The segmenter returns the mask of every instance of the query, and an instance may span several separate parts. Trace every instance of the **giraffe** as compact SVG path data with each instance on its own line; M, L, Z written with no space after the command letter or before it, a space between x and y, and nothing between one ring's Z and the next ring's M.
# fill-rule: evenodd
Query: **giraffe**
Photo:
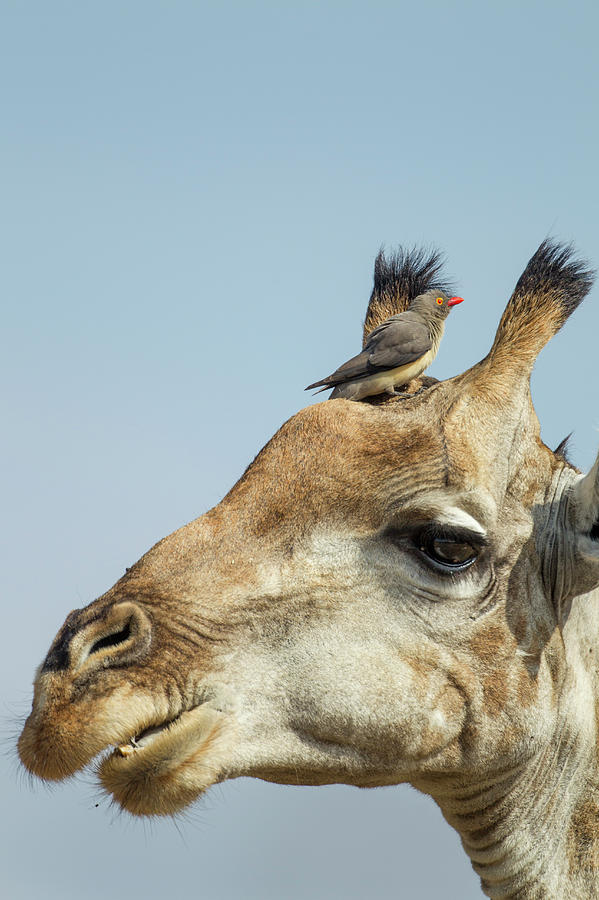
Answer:
M408 783L433 797L449 824L456 829L488 898L582 898L599 896L599 803L597 751L599 594L599 459L586 476L543 444L530 394L530 375L536 356L590 290L591 274L569 248L545 240L527 265L507 305L489 354L470 370L442 382L424 376L406 387L406 396L326 401L302 409L280 428L217 507L158 542L102 597L68 615L35 676L32 710L18 741L19 757L30 772L48 781L64 779L96 760L99 782L122 808L137 816L169 815L185 807L217 782L245 775L285 784L342 783L364 787ZM444 287L437 254L401 252L389 259L378 256L364 334L430 287Z

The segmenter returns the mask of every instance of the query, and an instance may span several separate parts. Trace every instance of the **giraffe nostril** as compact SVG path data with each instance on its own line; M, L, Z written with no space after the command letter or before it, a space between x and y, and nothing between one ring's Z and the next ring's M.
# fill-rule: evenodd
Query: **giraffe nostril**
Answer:
M77 672L88 666L92 669L127 665L146 653L151 643L151 624L147 616L137 604L132 602L122 602L108 608L72 636L68 650L70 666L73 672Z
M121 629L110 634L104 636L94 643L89 650L89 656L105 648L114 647L127 641L131 636L131 620L129 620Z

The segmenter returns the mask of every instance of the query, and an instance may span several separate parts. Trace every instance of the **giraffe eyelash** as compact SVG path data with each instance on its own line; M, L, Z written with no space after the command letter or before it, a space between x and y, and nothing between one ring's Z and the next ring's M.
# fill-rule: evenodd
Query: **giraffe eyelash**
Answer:
M487 544L486 539L481 535L466 529L448 526L434 521L416 529L388 529L386 535L392 542L405 548L407 544L429 568L445 577L458 578L478 562Z

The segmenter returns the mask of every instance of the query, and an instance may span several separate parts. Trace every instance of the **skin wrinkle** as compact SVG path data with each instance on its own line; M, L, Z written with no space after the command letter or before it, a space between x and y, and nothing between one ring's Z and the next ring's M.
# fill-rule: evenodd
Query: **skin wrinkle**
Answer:
M498 588L498 583L494 571L492 571L488 589L485 595L481 597L481 601L478 610L470 618L477 619L492 612L500 601L500 598Z
M471 857L484 864L486 883L490 885L499 883L502 879L500 873L498 880L492 876L489 863L493 862L496 869L501 870L501 854L497 854L494 860L490 860L486 853L482 855L481 851L492 847L498 850L502 846L495 841L487 845L477 846L480 835L486 836L492 833L495 822L503 818L505 813L505 809L509 807L511 793L515 791L522 791L522 784L515 780L504 793L483 808L482 813L487 820L487 826L468 833L466 840L471 848ZM538 819L536 824L537 836L545 831L550 834L554 828L554 822L547 824L543 816ZM514 858L526 862L528 853L534 853L532 846L528 851L522 847L519 853L513 854ZM534 796L530 807L534 806ZM537 778L539 773L535 772Z

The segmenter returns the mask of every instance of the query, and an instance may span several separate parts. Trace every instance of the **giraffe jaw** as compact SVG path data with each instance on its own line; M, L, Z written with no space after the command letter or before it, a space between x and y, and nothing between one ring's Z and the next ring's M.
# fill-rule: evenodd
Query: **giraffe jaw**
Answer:
M134 815L171 815L188 805L222 776L224 767L222 753L224 714L206 704L202 704L167 721L150 727L113 748L100 762L97 773L103 787L121 807Z

